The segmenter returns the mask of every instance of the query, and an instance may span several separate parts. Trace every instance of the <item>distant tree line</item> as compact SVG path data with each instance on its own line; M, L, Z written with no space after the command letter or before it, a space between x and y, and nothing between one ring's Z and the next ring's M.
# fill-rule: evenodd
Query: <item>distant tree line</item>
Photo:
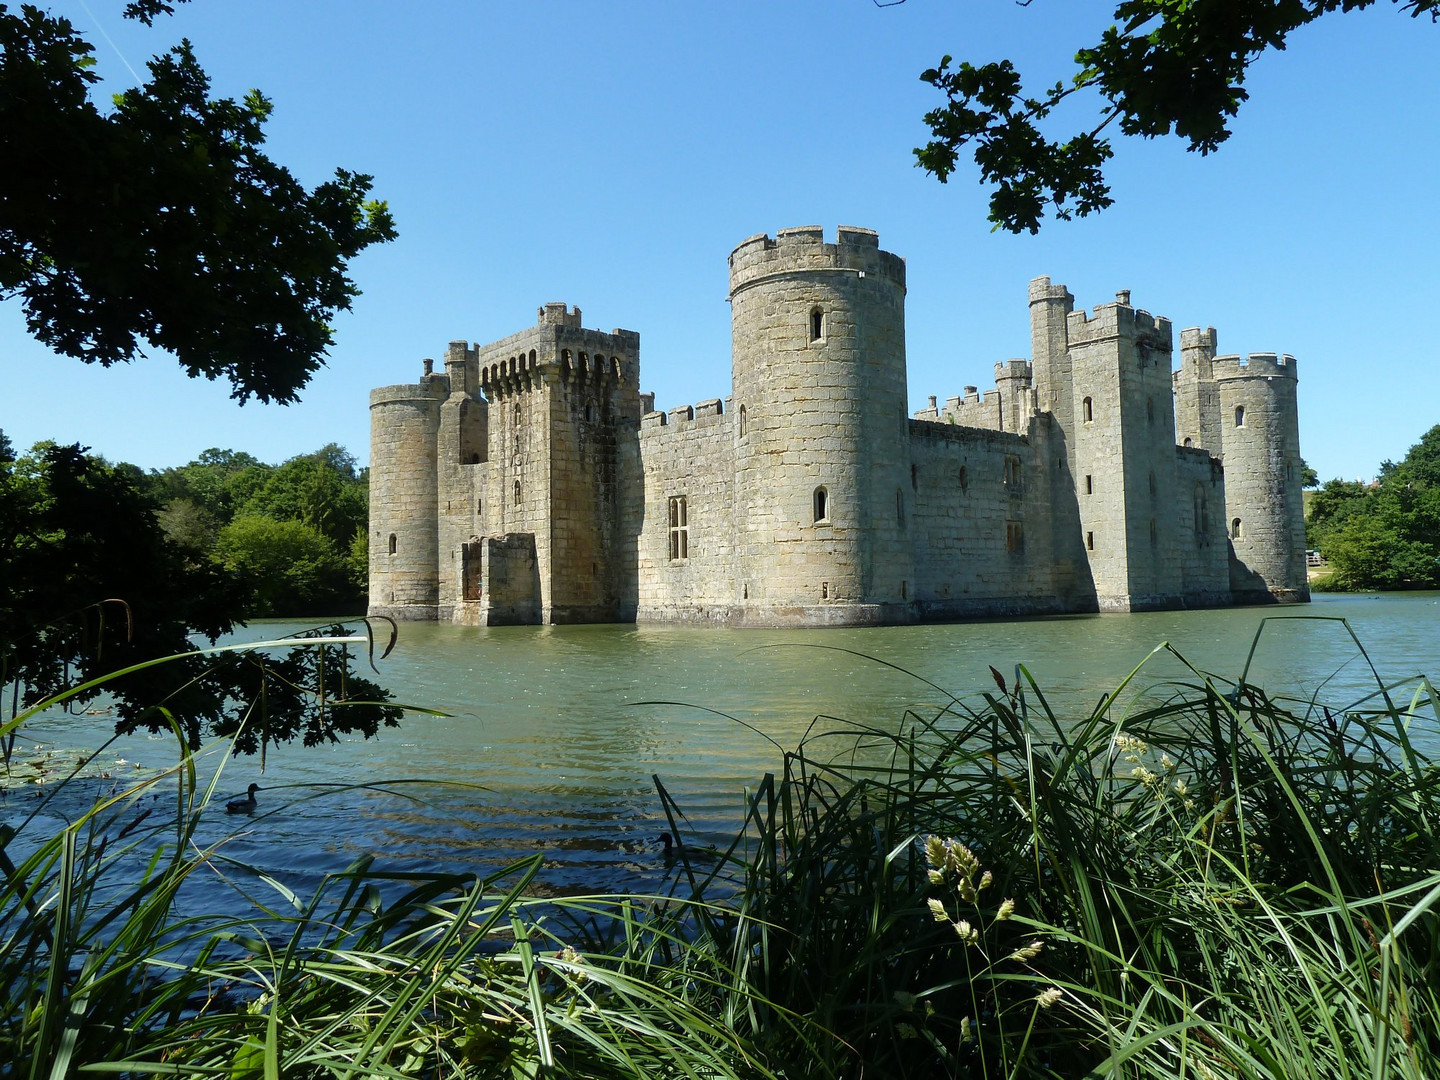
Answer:
M42 443L20 454L0 432L0 683L8 712L72 686L157 658L192 652L200 637L213 642L250 618L269 615L323 618L363 610L364 536L367 512L366 477L347 452L333 444L275 467L234 451L210 450L189 465L147 473L130 464L113 464L77 446ZM210 662L198 655L118 677L104 685L120 729L180 727L193 746L206 737L237 735L236 749L253 753L262 743L301 738L308 744L350 733L374 734L379 727L397 722L401 711L391 706L354 704L338 711L302 688L317 679L355 702L384 702L389 695L354 672L343 654L303 649L258 663L236 655ZM82 694L76 705L97 697L99 689Z
M1316 586L1339 590L1440 589L1440 424L1426 432L1399 464L1385 460L1374 485L1332 478L1311 496L1307 516L1308 545L1319 550L1333 571Z
M211 448L186 465L151 473L145 480L158 501L157 518L167 535L180 545L204 555L237 576L252 594L251 614L259 617L349 614L364 610L367 572L368 469L361 468L345 449L333 443L278 465L264 464L248 453Z

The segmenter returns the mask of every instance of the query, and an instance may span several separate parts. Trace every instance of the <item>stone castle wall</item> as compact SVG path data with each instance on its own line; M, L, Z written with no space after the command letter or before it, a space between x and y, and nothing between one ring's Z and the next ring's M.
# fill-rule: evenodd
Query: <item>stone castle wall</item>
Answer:
M731 395L660 413L639 389L639 336L585 329L578 309L547 303L534 326L484 347L452 341L440 375L427 360L419 383L379 388L372 395L371 610L380 614L473 623L640 620L753 626L846 625L1013 614L1185 607L1306 599L1294 360L1286 356L1216 357L1214 331L1185 330L1179 370L1172 372L1172 324L1130 305L1128 291L1088 312L1046 277L1029 285L1033 358L995 364L995 389L973 387L908 417L904 323L905 265L868 230L842 227L828 243L819 227L749 237L730 255L733 379Z

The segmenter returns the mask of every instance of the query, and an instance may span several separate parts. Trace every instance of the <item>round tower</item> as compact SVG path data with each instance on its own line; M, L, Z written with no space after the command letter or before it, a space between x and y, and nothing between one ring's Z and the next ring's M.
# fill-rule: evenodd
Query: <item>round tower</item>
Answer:
M876 232L841 226L834 244L825 243L819 226L754 236L741 243L730 255L736 487L737 565L736 598L742 623L752 625L837 625L903 621L910 615L915 594L909 536L914 494L910 470L904 329L905 266L902 258L879 249Z
M1218 389L1220 442L1225 474L1226 527L1234 554L1231 569L1231 590L1237 602L1303 602L1309 599L1305 556L1304 519L1298 429L1296 361L1293 357L1254 353L1245 360L1237 356L1215 357L1211 366Z
M436 619L439 589L437 444L441 407L449 393L448 378L431 373L432 362L427 360L420 383L375 388L370 394L371 448L369 531L369 613L400 619Z

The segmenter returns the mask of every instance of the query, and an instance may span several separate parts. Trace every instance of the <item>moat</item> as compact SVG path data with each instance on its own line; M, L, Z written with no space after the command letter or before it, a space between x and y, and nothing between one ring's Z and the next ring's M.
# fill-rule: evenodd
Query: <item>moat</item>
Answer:
M894 727L909 707L931 714L945 698L922 678L964 698L994 687L990 664L1011 678L1017 662L1025 662L1058 713L1082 716L1160 642L1170 640L1195 666L1232 678L1240 672L1261 619L1274 615L1252 663L1251 679L1273 694L1313 694L1332 704L1347 705L1374 688L1368 669L1337 618L1347 618L1388 681L1440 670L1440 593L1317 597L1309 607L1223 609L864 629L755 631L619 626L468 628L442 624L406 624L393 655L380 664L380 677L400 701L447 711L448 717L414 715L373 741L270 750L262 775L258 759L228 762L219 790L239 792L258 781L262 811L225 850L232 857L288 872L299 892L316 873L341 868L363 852L376 850L408 868L498 869L533 851L545 852L547 887L649 890L663 887L665 867L654 838L667 826L650 777L658 773L684 809L699 840L719 840L740 823L742 790L781 764L779 746L793 747L818 715ZM118 744L113 752L150 770L174 761L171 747L159 738ZM94 735L96 718L66 717L33 736L66 745ZM1135 683L1142 688L1185 673L1175 660L1156 656ZM246 629L251 640L278 636L298 624L270 622ZM449 783L418 790L394 784L415 777ZM238 824L221 812L213 823L216 839ZM371 785L314 798L323 785ZM1440 745L1440 730L1417 733L1420 740Z

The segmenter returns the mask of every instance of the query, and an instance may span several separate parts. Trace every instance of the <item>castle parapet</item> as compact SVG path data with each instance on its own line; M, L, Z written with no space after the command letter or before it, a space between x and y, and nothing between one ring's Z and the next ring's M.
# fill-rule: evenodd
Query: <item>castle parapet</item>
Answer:
M835 243L825 243L823 228L817 225L778 230L774 238L766 234L756 234L741 242L729 255L731 295L742 289L769 279L772 275L811 271L818 273L854 273L861 276L874 275L889 280L903 289L905 285L905 264L903 258L879 249L878 232L848 225L837 228Z
M1217 349L1218 337L1215 327L1207 327L1203 329L1196 327L1182 329L1180 336L1181 351L1198 349L1207 350L1212 357Z
M577 305L571 311L564 302L548 302L538 309L538 324L543 325L552 325L576 328L581 328L581 310Z
M369 403L372 409L378 406L418 401L430 401L444 399L449 393L449 380L444 376L431 374L422 377L422 381L416 384L394 384L371 389Z
M1297 380L1296 359L1288 354L1264 353L1252 353L1247 356L1232 354L1216 357L1212 364L1214 376L1217 380L1244 378L1281 378Z
M1082 310L1069 312L1066 321L1067 338L1071 346L1116 339L1142 339L1153 347L1169 350L1172 346L1172 325L1170 319L1153 315L1147 311L1117 302L1112 304L1097 305L1092 314Z

